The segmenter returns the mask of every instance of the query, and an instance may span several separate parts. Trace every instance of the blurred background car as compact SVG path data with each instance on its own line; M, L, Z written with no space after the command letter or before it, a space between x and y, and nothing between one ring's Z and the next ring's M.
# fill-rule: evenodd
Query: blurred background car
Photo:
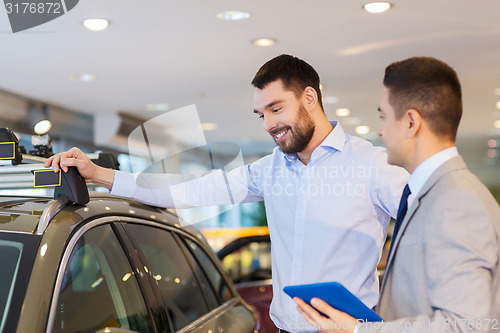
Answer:
M234 283L236 288L243 299L254 307L258 312L258 318L257 331L264 333L274 333L277 329L269 315L269 310L273 295L272 285L270 235L260 235L241 237L234 240L217 252L217 255L222 262L224 267Z
M269 308L273 296L271 266L271 252L269 230L267 226L260 225L251 227L203 228L201 231L210 245L216 252L226 272L233 282L240 296L257 311L258 316L256 331L263 333L275 333L277 330L269 315ZM253 218L265 217L262 204L262 214L252 214Z

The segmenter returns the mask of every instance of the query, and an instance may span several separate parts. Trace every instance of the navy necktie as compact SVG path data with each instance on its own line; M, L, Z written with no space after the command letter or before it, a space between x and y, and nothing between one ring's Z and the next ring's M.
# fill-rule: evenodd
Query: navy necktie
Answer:
M407 212L408 206L408 198L411 193L411 192L407 183L404 189L400 202L398 210L397 216L391 242L391 246L389 252L389 256L391 252L397 235L397 234Z

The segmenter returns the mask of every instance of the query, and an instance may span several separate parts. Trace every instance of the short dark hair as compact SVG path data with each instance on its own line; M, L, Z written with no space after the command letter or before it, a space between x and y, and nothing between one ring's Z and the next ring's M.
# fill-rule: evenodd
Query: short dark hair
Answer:
M263 89L268 84L277 80L281 80L285 88L295 93L297 97L300 97L305 88L309 86L313 88L317 92L319 105L323 111L322 98L320 88L320 79L318 74L314 68L303 60L293 56L292 55L282 54L266 62L257 72L251 83L253 86L259 89Z
M383 82L385 87L389 89L389 102L395 111L396 119L400 119L408 109L416 109L428 124L431 131L438 136L451 138L454 142L462 114L462 105L461 86L456 72L447 64L437 59L430 57L413 57L408 59L393 63L386 68Z

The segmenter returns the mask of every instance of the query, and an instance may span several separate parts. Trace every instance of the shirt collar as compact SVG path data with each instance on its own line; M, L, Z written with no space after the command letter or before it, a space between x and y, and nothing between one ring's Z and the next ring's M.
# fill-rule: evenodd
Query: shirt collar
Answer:
M434 172L438 168L447 161L454 157L459 155L456 147L452 147L437 153L430 157L418 166L411 175L408 184L413 196L417 196L425 183L430 177Z
M328 135L325 139L320 145L321 146L330 147L335 149L339 151L342 151L344 147L346 139L346 135L342 127L338 121L331 121L330 124L332 125L333 129Z
M329 121L333 128L332 130L320 145L320 147L325 147L332 148L338 151L342 151L344 147L346 139L346 135L342 127L338 121ZM296 154L284 154L284 158L289 162L292 162L298 159L298 155Z

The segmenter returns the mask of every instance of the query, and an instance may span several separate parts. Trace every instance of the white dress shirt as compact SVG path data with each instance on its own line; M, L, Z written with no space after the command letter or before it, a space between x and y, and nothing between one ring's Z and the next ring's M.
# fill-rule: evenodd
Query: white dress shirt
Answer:
M436 170L443 164L450 159L459 155L458 151L456 147L451 147L435 154L423 162L414 170L409 179L408 183L411 193L408 198L408 210L415 199L418 195L425 183Z
M315 331L298 312L292 299L283 292L284 286L324 282L338 281L371 308L378 302L379 284L376 270L390 217L395 217L403 188L408 180L409 174L401 168L388 165L385 150L359 138L346 135L338 122L331 122L334 128L320 146L315 149L308 164L304 165L296 154L286 155L277 147L274 152L253 163L233 170L224 175L220 169L198 178L163 174L148 175L131 174L117 171L111 193L131 198L151 204L171 208L185 208L198 206L260 201L264 199L271 240L273 287L274 296L270 310L270 315L277 327L292 332Z

